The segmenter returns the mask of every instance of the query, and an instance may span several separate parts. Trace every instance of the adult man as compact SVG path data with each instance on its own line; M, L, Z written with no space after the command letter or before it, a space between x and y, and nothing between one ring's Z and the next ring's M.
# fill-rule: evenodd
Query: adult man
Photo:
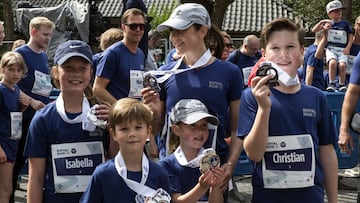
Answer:
M25 157L22 156L27 133L30 122L36 111L44 106L49 102L49 97L52 87L49 71L48 62L48 58L45 52L53 32L55 26L54 23L47 18L40 16L32 19L29 24L29 32L30 38L27 44L18 48L15 51L19 52L23 57L28 69L26 76L18 84L20 88L30 99L30 106L33 108L29 108L23 113L22 130L22 137L20 141L16 160L14 168L13 179L13 187L16 187L17 183L17 179L21 169L25 161Z
M94 94L100 99L109 103L112 104L117 100L126 97L141 97L140 91L142 87L142 74L144 67L145 58L144 54L138 46L141 39L144 34L145 24L145 15L140 9L132 8L125 11L125 12L121 19L121 28L124 32L124 36L123 40L116 43L112 46L105 50L102 58L101 58L97 67L96 75L93 87Z
M243 43L239 50L237 50L231 53L228 59L228 61L229 61L235 64L242 70L244 81L245 86L248 82L248 78L252 68L255 64L261 57L260 46L260 42L259 38L254 35L249 35L244 38Z
M157 31L153 29L148 32L148 53L145 65L145 71L153 70L157 70L158 67L157 64L154 54L155 49L157 48L161 41L161 34Z

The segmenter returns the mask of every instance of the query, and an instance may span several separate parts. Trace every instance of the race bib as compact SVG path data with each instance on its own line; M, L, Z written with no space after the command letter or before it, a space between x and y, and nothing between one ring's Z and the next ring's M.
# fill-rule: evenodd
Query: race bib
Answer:
M104 161L104 151L102 143L99 140L94 142L82 142L76 143L54 144L51 146L52 160L54 181L54 185L56 192L61 193L69 193L84 192L88 185L90 181L92 174L96 167Z
M313 186L314 185L315 169L315 158L312 137L308 134L303 135L279 136L273 136L269 137L265 153L262 162L262 168L264 187L271 189L301 188Z
M143 87L143 71L137 70L130 70L130 87L129 94L128 96L132 98L141 98L141 90Z
M10 112L11 122L11 134L10 139L17 140L19 140L21 138L22 134L22 112Z
M327 38L328 42L334 43L347 44L347 35L346 31L342 30L337 30L331 29L329 30L328 31L328 36Z
M248 84L248 80L252 69L254 67L252 66L250 67L248 67L242 68L244 83L246 85Z
M52 88L51 79L49 75L36 70L35 71L34 73L35 79L32 90L31 92L35 94L47 97L49 96L52 90Z
M351 72L354 62L354 60L356 56L348 55L348 59L346 68L346 72L347 74L351 74Z

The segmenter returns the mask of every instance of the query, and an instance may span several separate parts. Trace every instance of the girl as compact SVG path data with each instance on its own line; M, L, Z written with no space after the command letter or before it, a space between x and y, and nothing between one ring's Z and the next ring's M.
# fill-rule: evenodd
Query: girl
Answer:
M54 73L54 77L60 86L61 93L56 100L37 112L30 125L29 131L24 153L29 159L29 178L27 196L27 203L49 202L54 203L61 202L65 202L69 203L78 202L89 182L93 171L98 164L102 163L104 159L104 155L102 130L95 126L96 122L107 119L107 115L109 111L109 107L105 105L97 105L95 111L91 107L98 101L93 97L89 84L92 72L92 53L90 47L84 42L76 40L69 40L58 47L55 54L54 61L58 66ZM91 121L95 121L94 125Z
M13 169L20 137L21 137L22 123L22 112L29 104L29 99L23 96L17 84L25 74L26 68L23 58L19 53L13 52L6 52L2 57L0 63L0 73L1 77L0 88L0 161L0 203L9 202L9 199L12 192L12 179Z
M209 137L208 122L214 125L218 125L218 119L214 116L210 115L205 105L198 100L192 99L183 99L178 102L171 111L170 117L172 125L170 139L174 141L170 143L170 149L177 149L172 154L160 161L160 165L164 167L168 172L170 179L170 184L172 200L175 203L185 202L187 203L191 202L204 201L219 203L223 202L223 196L220 187L223 177L224 170L215 164L215 167L209 170L203 170L204 166L207 166L201 164L201 158L205 155L203 146ZM207 193L210 188L209 195ZM203 174L199 171L202 170Z

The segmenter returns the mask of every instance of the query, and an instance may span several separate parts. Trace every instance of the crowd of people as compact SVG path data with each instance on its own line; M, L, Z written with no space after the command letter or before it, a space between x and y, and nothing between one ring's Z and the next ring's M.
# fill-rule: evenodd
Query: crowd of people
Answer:
M29 41L19 40L15 42L12 50L2 55L0 66L0 202L13 202L19 174L27 158L29 179L27 189L27 203L50 202L135 202L203 202L217 203L228 202L228 191L232 189L232 176L240 154L246 152L248 158L254 162L252 202L324 202L325 193L329 203L337 202L337 176L338 164L334 145L336 141L344 152L350 153L354 146L348 128L360 94L359 70L360 66L360 16L356 19L353 32L352 27L347 21L341 20L343 7L340 1L332 1L327 4L326 11L330 19L321 20L312 29L315 35L315 42L304 51L304 34L299 25L286 18L275 19L263 26L260 36L247 35L238 49L234 47L230 35L213 25L208 12L204 6L196 3L184 3L175 8L168 19L153 29L149 29L149 19L145 5L124 0L123 4L128 6L122 13L120 28L110 28L100 36L100 53L94 54L88 44L79 40L69 40L59 45L54 56L54 66L50 68L45 51L56 25L45 17L35 17L29 22ZM328 102L322 90L346 92L342 113L340 131L337 137ZM169 38L173 46L167 55L165 65L157 62L155 52L162 39L161 31L169 30ZM61 90L55 101L50 102L49 95L54 87ZM4 26L0 22L0 43L4 37ZM269 67L272 71L260 76L263 67ZM144 82L145 75L150 76L149 81Z

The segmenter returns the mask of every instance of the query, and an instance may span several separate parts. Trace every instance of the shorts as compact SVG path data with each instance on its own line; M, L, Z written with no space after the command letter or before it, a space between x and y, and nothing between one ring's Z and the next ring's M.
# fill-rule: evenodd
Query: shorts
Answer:
M326 49L326 59L327 65L331 59L333 59L337 60L338 63L343 62L347 65L348 56L344 54L344 48L336 47L331 47L331 46Z

